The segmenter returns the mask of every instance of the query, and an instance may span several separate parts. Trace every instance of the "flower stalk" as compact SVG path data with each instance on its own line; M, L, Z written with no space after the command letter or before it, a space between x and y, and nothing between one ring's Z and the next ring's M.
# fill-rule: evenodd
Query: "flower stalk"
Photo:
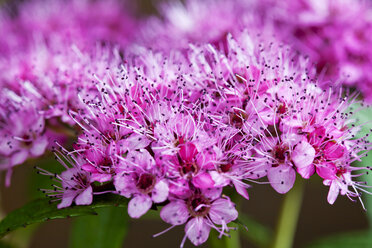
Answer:
M300 179L296 181L294 186L285 196L283 200L279 217L274 238L273 241L272 248L288 248L292 247L296 231L297 224L301 208L303 198L304 186L304 181Z

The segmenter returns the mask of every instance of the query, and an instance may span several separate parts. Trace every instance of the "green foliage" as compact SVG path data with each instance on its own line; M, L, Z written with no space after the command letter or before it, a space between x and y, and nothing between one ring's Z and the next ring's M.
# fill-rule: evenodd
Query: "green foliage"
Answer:
M128 230L128 222L129 218L125 209L116 207L97 209L98 216L84 216L79 218L74 221L71 233L70 248L77 248L86 247L95 248L117 248L121 247Z
M308 248L363 248L372 247L372 236L370 232L368 231L361 231L357 232L351 232L349 233L339 234L327 237L316 241L305 247Z
M126 198L118 195L109 194L105 194L94 197L94 201L91 205L87 206L72 206L67 208L61 209L57 209L58 202L54 202L50 203L48 199L37 199L10 213L0 222L0 237L2 237L8 233L18 228L23 227L35 223L43 222L48 220L71 217L87 215L97 215L96 208L108 207L113 206L126 207L128 202Z

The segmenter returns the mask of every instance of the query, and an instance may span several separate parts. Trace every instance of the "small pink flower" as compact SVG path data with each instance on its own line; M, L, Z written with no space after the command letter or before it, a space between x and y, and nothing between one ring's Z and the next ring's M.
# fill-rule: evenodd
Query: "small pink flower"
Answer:
M122 163L118 165L116 170L117 174L114 178L114 184L118 193L126 197L132 197L128 205L128 214L133 218L139 218L149 210L154 203L159 203L164 202L167 198L169 189L167 181L161 177L161 171L155 167L155 161L146 150L141 150L137 152L131 152L124 158L122 158Z
M226 225L237 218L238 214L233 203L227 198L220 198L220 194L214 194L217 192L205 190L200 193L195 193L187 199L174 199L161 210L160 215L163 220L173 226L181 225L186 223L185 228L185 236L180 246L183 247L187 237L193 244L197 246L203 243L208 239L211 228L216 229L220 234L220 236L225 235L231 229Z
M92 187L90 184L90 178L88 173L85 173L76 168L71 168L61 173L58 177L62 182L62 188L64 189L61 202L58 206L58 208L62 208L69 207L73 201L78 205L90 205L93 200L93 196Z
M4 156L4 160L0 162L1 169L9 170L6 179L6 185L10 186L10 180L12 167L24 163L29 158L41 156L48 146L48 139L44 133L45 126L43 117L35 110L27 109L23 104L13 109L1 108L2 113L0 113L0 156Z

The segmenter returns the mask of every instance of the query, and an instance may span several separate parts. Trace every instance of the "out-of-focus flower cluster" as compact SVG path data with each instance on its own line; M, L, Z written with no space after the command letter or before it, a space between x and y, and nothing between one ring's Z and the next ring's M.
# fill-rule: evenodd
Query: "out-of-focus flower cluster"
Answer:
M365 184L354 180L370 168L355 167L352 163L363 158L371 148L366 137L356 138L361 127L354 124L352 104L362 103L356 91L342 88L340 82L364 90L368 88L371 43L363 32L370 25L364 5L358 1L349 14L359 15L359 19L340 14L335 10L343 8L344 1L326 1L321 6L315 1L297 1L294 5L265 1L219 0L174 2L160 6L162 17L134 18L129 9L117 1L52 1L50 6L39 0L19 5L13 17L4 10L1 16L0 61L0 167L8 171L6 182L9 186L13 166L52 150L66 170L57 176L39 167L40 173L53 176L62 183L51 190L44 190L49 196L61 201L57 207L62 208L72 205L90 205L97 194L113 193L129 198L128 213L133 218L139 218L155 206L162 206L160 217L172 226L185 225L185 234L180 247L188 238L195 246L207 241L211 229L217 230L221 236L227 235L231 228L227 224L237 219L238 213L230 197L222 193L224 189L231 188L245 199L249 199L247 189L256 184L268 182L278 193L285 194L292 188L297 177L308 179L316 173L329 188L328 201L332 205L340 194L355 200L363 193ZM72 138L75 142L68 150L64 146L64 140Z

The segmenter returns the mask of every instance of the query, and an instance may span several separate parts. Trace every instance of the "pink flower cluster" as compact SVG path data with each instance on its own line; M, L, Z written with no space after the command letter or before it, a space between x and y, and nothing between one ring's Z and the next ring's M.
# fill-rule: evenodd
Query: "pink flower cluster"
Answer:
M249 199L247 189L256 183L268 182L278 193L285 194L292 188L297 176L306 179L317 174L329 188L328 201L332 205L340 194L352 199L360 198L360 192L366 192L364 183L353 180L371 168L356 167L353 162L362 159L372 147L366 137L356 138L361 127L354 124L352 106L359 101L356 94L337 86L323 89L319 86L326 84L319 80L314 60L298 53L277 38L281 36L255 21L253 11L255 2L209 0L204 3L194 0L186 1L186 7L179 3L162 9L165 20L161 21L154 17L144 20L136 37L132 37L135 20L121 12L117 2L83 1L54 2L51 8L45 9L39 0L19 7L19 15L14 22L4 21L8 37L17 37L18 44L1 40L4 44L0 59L0 168L8 171L8 185L12 168L32 157L38 157L50 149L66 170L57 176L39 167L41 174L55 176L62 185L46 191L47 195L61 201L57 207L62 208L72 205L90 205L97 194L118 194L129 199L128 214L133 218L139 218L152 208L161 207L160 218L171 226L185 225L185 234L180 247L188 239L195 245L204 244L213 228L226 237L232 228L227 225L239 217L233 201L223 191L230 188L245 199ZM75 142L67 150L63 140L72 137ZM55 12L61 12L72 18L56 18ZM23 15L30 10L36 15ZM25 45L32 36L36 40Z
M226 36L227 51L220 51L210 45L195 46L186 52L176 52L171 56L146 51L129 58L131 62L111 71L112 77L105 79L97 78L95 82L99 90L92 94L80 95L84 107L76 111L70 111L71 116L83 130L71 152L60 148L55 151L67 170L56 178L62 181L62 189L55 191L48 191L49 195L63 199L58 207L66 207L72 204L92 204L93 194L114 193L129 197L128 213L133 218L139 218L155 205L165 205L159 214L163 220L173 226L185 224L185 236L198 246L206 241L212 227L225 236L230 229L227 224L237 218L238 213L230 199L221 193L225 187L232 187L244 198L249 199L247 189L253 183L264 177L278 193L284 194L292 188L297 175L306 179L315 174L323 178L325 185L329 186L328 203L333 204L339 194L354 198L361 197L357 190L364 191L364 183L352 180L364 172L356 174L351 172L368 168L353 167L351 162L361 159L371 147L365 137L358 139L353 138L360 128L353 126L349 108L355 97L342 95L342 89L321 90L310 76L309 64L307 60L267 37L261 39L244 32L238 37Z

